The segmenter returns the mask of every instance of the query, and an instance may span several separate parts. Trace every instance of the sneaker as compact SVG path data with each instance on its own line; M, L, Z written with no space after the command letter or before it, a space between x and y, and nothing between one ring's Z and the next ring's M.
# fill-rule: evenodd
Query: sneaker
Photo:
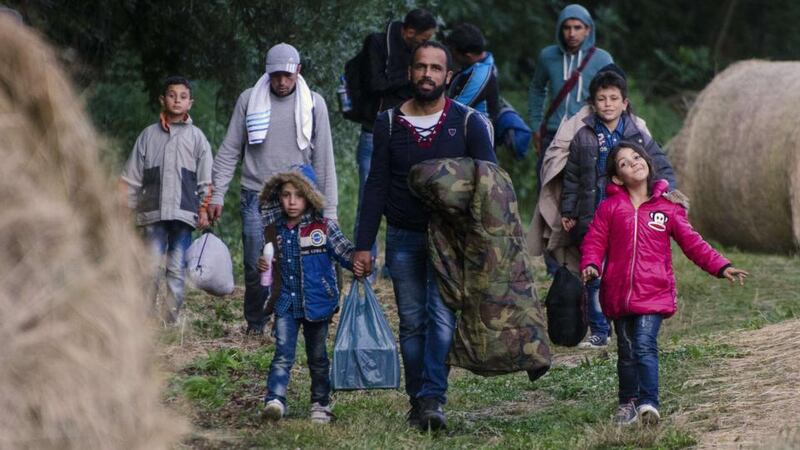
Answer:
M608 343L608 337L602 337L598 335L591 335L587 340L582 342L578 344L578 348L587 349L603 348L607 347Z
M312 423L325 424L329 423L333 416L331 409L329 405L324 406L317 402L312 404L310 412L310 419Z
M273 421L277 421L281 419L285 413L285 406L279 399L274 399L267 402L263 411L263 414L266 419Z
M409 410L406 415L406 421L407 425L411 428L421 428L422 423L421 420L421 415L422 411L418 401L413 401Z
M613 418L613 423L620 425L629 425L635 423L638 419L636 406L633 402L629 402L620 405L616 413Z
M642 423L649 425L655 425L659 423L660 419L660 415L657 409L653 405L649 404L643 404L638 407L637 412L641 419Z
M434 431L446 428L446 419L442 404L434 398L422 398L420 401L421 414L420 412L420 425L423 431L430 430Z

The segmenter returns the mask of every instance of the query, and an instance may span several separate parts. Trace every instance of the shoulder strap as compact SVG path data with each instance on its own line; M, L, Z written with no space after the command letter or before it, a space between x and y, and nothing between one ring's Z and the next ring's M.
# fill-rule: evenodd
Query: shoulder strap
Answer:
M492 123L483 114L478 112L478 116L480 120L484 122L488 129L492 146L494 146L494 128ZM467 112L466 110L463 127L464 127L464 133L465 141L467 138L468 128L468 124L470 117L478 111L473 108L466 105Z
M391 55L390 34L392 23L391 19L387 25L386 34L386 44L387 54L385 62L384 73L388 77L389 62Z
M561 89L554 98L542 120L539 132L542 136L546 131L546 125L549 119L568 94L576 84L581 73L584 69L595 52L597 48L593 46L589 50L579 66L572 73L569 79L564 84Z

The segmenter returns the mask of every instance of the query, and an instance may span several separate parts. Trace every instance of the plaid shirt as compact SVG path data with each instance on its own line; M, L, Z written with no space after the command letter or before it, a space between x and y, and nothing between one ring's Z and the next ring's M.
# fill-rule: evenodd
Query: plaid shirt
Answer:
M598 180L605 180L607 158L611 149L615 147L623 136L625 125L625 114L621 114L617 126L613 132L609 131L605 124L598 118L595 124L595 130L598 140L598 155L596 168L598 172ZM598 186L597 192L596 203L599 204L605 197L605 181L602 186Z
M310 213L306 213L298 224L292 227L288 226L283 216L276 223L279 247L278 256L280 260L281 292L276 302L275 313L280 316L291 313L293 317L299 319L305 317L303 303L302 283L303 275L301 261L299 235L299 229L311 223L316 218ZM345 269L352 270L351 258L355 247L344 235L336 223L330 220L322 219L326 221L327 231L326 249L329 257L334 257Z

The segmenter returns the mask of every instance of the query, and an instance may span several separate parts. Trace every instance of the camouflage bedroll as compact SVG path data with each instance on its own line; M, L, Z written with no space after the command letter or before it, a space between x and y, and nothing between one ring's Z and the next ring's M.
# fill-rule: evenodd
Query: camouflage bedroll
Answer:
M440 290L445 303L457 312L457 323L453 346L449 355L449 364L467 369L479 375L490 376L526 370L531 381L543 375L550 367L551 357L542 306L536 295L526 241L518 211L516 196L509 175L495 164L466 158L428 160L416 165L409 172L409 188L432 212L429 228L429 252L438 276Z

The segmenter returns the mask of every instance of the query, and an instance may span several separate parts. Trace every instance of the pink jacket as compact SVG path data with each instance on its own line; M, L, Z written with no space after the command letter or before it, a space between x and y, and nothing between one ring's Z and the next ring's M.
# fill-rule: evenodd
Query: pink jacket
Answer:
M668 186L667 180L659 180L655 183L653 196L638 208L634 208L625 189L612 183L607 184L607 199L600 204L581 246L581 271L591 265L601 270L603 263L600 297L602 309L606 316L613 319L628 315L661 314L670 317L676 311L676 284L672 266L670 237L674 238L686 256L697 265L716 277L730 262L710 246L690 225L684 205L669 200L663 195Z

